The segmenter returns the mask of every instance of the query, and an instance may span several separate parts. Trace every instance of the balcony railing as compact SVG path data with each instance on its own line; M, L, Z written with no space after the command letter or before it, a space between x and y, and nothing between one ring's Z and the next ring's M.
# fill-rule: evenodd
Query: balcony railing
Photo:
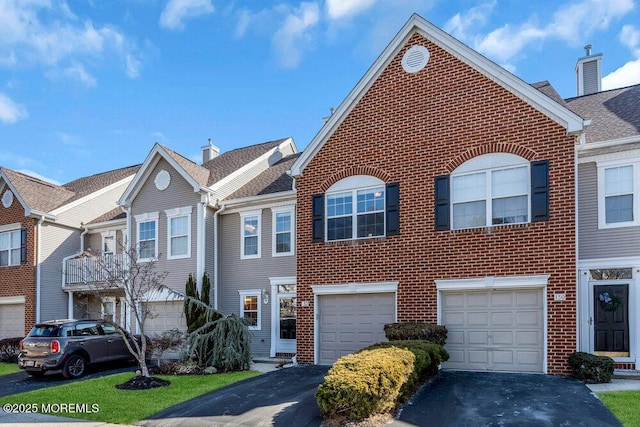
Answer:
M79 258L67 260L64 271L64 286L73 285L95 283L102 283L114 280L124 279L127 268L126 264L128 261L124 253L97 257L84 256Z

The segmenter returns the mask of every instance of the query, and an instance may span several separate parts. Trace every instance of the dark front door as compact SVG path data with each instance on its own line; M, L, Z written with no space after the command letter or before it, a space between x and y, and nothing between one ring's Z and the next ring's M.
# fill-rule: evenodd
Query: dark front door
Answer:
M629 340L628 301L629 287L626 283L622 285L598 285L594 286L594 354L612 356L622 357L629 356Z

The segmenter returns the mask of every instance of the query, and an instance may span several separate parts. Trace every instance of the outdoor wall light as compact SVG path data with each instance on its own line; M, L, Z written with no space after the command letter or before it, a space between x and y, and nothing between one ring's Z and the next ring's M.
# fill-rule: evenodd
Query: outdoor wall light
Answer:
M262 299L264 304L268 304L269 302L269 294L267 289L265 288L266 289L262 289Z

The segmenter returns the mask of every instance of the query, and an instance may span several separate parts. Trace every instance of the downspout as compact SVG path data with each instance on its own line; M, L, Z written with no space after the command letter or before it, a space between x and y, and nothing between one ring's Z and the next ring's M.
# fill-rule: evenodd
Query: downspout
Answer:
M226 206L225 205L219 206L217 199L215 206L219 207L214 214L214 250L213 248L214 256L214 272L213 276L214 298L214 309L218 310L219 308L218 290L219 276L219 255L218 257L219 249L219 215L225 210Z
M63 258L62 275L62 287L64 291L66 283L66 265L68 260L84 254L84 237L89 231L87 227L83 224L82 222L80 226L83 230L80 236L80 251L77 253ZM68 294L68 299L67 316L70 320L74 318L73 301L73 292L69 291Z
M42 245L41 230L41 226L45 219L45 217L43 214L38 221L36 227L37 238L36 255L36 323L40 323L41 297L41 257Z

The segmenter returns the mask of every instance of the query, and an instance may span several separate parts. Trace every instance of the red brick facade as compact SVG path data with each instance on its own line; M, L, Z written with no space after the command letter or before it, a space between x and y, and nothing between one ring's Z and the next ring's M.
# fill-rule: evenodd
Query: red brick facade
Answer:
M22 228L27 228L27 263L15 266L0 267L0 297L6 297L25 296L25 335L34 326L36 317L36 269L35 264L36 220L25 216L24 208L16 198L13 202L9 208L5 208L0 204L0 226L9 224L20 223ZM5 186L5 190L0 193L0 200L6 190Z
M312 285L399 281L397 311L398 321L424 320L434 323L437 319L437 295L435 279L447 279L550 274L547 290L547 350L548 374L568 374L567 355L576 349L576 256L574 170L574 140L564 128L491 80L416 33L400 51L297 178L297 301L309 301L309 306L298 306L297 354L299 363L314 363L314 330ZM434 177L448 174L465 161L483 153L511 152L529 160L550 160L550 221L479 229L435 232L434 227ZM400 182L400 234L391 237L324 243L312 243L312 195L323 192L334 182L354 174L374 175L386 182ZM403 72L401 61L403 53L414 44L426 46L431 54L428 65L417 74ZM553 301L555 293L566 294L566 301Z

